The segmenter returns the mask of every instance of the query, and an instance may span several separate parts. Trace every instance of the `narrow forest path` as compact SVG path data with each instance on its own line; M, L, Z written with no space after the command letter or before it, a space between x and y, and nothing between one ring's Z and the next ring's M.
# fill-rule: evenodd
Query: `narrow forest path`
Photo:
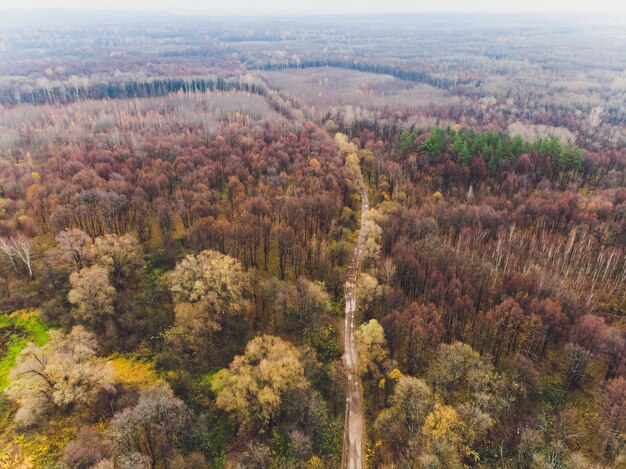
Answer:
M365 467L366 429L363 407L363 392L360 377L358 373L359 362L355 334L356 290L357 286L357 278L360 268L360 261L365 242L364 231L365 216L369 209L369 200L366 186L360 170L355 168L355 174L361 197L361 223L353 256L347 270L346 280L344 286L345 308L344 331L344 360L348 383L347 390L345 420L342 457L342 467L350 469L361 469ZM295 119L294 110L304 114L302 110L296 107L290 107L294 104L290 100L273 107L291 121ZM279 90L271 88L264 79L259 77L267 88L266 99L272 104L274 93L279 94ZM334 137L327 133L331 139Z
M369 208L369 201L367 191L360 172L358 172L358 183L362 202L361 213L361 224L354 253L348 269L345 285L345 312L344 335L344 354L348 383L346 405L346 415L344 435L344 467L351 469L360 469L365 467L365 420L363 410L363 395L361 381L358 372L359 360L355 337L355 322L357 277L360 267L361 254L365 240L363 227L365 222L365 216Z

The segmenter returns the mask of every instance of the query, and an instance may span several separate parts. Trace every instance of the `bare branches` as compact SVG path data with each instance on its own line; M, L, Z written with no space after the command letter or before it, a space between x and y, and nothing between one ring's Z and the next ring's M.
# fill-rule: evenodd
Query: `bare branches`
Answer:
M589 127L593 129L597 127L602 121L602 116L604 112L604 108L601 106L595 106L590 112L587 116L585 120Z
M19 265L21 265L27 270L29 280L34 278L33 269L33 250L30 240L21 234L18 234L14 237L0 239L0 250L4 255L16 274L20 273Z
M29 278L33 279L32 260L32 249L30 241L22 235L18 234L15 238L11 237L11 241L13 245L13 249L15 253L26 267L28 271Z
M15 255L13 249L12 244L5 239L0 237L0 251L4 254L8 261L11 265L16 274L19 273L16 263Z

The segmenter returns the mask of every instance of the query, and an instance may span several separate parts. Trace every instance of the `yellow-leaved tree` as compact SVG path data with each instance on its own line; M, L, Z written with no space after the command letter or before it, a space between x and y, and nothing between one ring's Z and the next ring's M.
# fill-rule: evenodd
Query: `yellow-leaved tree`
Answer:
M386 343L383 328L377 320L373 319L360 325L356 332L355 336L357 345L359 361L359 373L364 374L376 367L385 359L388 354L386 347Z
M253 338L247 345L243 355L236 356L228 368L218 372L212 383L212 388L217 394L216 404L220 408L232 414L236 421L245 428L263 431L278 414L287 396L294 391L305 389L308 385L298 350L290 343L278 337L266 335Z
M196 256L188 255L176 265L175 269L166 277L174 304L175 322L173 326L167 333L166 339L172 351L180 357L189 356L195 364L205 364L210 361L216 330L226 333L229 326L240 327L245 324L246 296L250 283L249 276L238 260L216 251L206 250Z

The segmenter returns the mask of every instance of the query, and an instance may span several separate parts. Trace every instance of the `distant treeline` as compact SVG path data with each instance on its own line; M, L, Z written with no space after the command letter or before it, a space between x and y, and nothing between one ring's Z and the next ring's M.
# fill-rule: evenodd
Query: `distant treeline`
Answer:
M65 104L84 99L92 100L158 97L177 92L189 93L213 91L241 91L264 95L264 89L257 84L241 81L237 78L209 77L211 78L163 78L141 81L131 81L84 83L79 85L69 82L55 83L48 87L22 87L17 90L8 88L0 91L0 104L6 105L31 104Z
M390 75L400 79L408 81L428 84L435 87L448 90L458 84L468 83L468 81L453 80L443 77L436 77L424 72L403 69L398 67L386 65L333 59L315 59L296 62L297 61L286 61L278 63L271 63L257 64L245 63L248 67L260 70L281 70L298 68L331 67L346 69L372 73Z

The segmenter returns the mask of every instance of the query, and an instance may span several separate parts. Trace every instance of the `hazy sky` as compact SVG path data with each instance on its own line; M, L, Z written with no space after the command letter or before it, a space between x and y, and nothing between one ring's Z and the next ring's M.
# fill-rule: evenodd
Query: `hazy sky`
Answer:
M196 13L220 15L257 15L359 13L379 13L457 11L528 12L579 12L583 11L606 12L622 12L626 14L626 0L414 0L310 0L306 1L292 0L0 0L0 9L48 9L52 8L73 9L114 9L162 11L185 14Z

